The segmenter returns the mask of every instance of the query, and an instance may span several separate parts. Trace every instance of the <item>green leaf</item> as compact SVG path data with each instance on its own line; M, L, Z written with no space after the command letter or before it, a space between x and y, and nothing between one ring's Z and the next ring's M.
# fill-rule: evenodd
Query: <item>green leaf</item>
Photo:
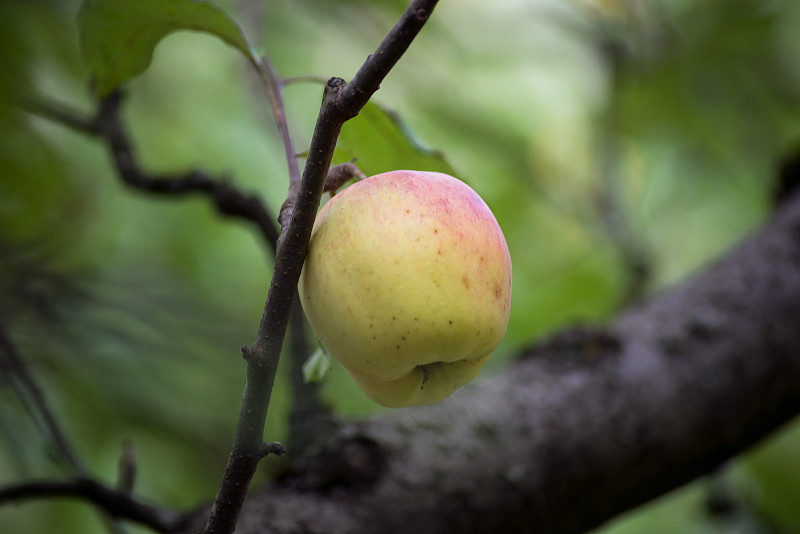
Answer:
M359 113L357 117L345 123L340 134L337 150L334 158L335 162L348 161L355 158L358 166L369 176L394 170L412 170L435 171L455 175L455 171L442 152L424 146L413 134L397 113L370 101Z
M302 367L303 378L305 383L320 381L327 373L331 369L332 363L331 365L330 357L323 348L318 348L306 361Z
M252 62L256 62L255 56L240 29L226 13L214 5L201 0L85 0L78 15L79 37L82 54L96 83L96 90L99 96L105 96L116 87L146 70L152 59L153 52L158 43L170 33L181 30L194 30L213 34L240 51Z

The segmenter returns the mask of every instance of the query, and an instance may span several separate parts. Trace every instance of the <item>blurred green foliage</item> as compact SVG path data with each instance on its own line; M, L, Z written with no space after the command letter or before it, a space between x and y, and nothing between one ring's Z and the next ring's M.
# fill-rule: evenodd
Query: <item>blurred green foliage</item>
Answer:
M179 30L190 30L206 32L216 36L242 52L247 59L252 59L250 47L236 24L219 7L207 2L194 2L190 0L139 0L135 2L118 2L106 0L84 0L78 16L79 39L83 56L98 95L105 96L118 86L146 70L150 63L155 48L165 36Z
M355 118L344 124L337 145L337 152L334 156L334 164L344 161L353 160L365 174L369 176L400 169L435 171L453 175L457 174L442 152L427 147L414 137L414 134L396 113L372 102L368 102Z
M459 175L486 199L505 231L514 264L514 294L509 332L485 374L496 372L525 345L567 324L607 322L634 295L658 291L708 262L769 216L771 189L779 160L800 145L800 6L795 0L755 1L522 0L442 2L416 42L383 83L375 105L345 129L337 159L357 159L369 173L427 164ZM238 346L253 341L268 285L271 257L252 228L217 217L204 199L158 199L122 187L100 143L25 111L37 98L53 99L86 113L93 108L87 70L78 53L77 1L0 1L0 271L0 322L35 373L76 449L101 478L113 482L123 441L133 441L138 457L137 492L155 502L187 508L210 498L216 490L230 444L244 377ZM196 166L233 178L243 189L259 193L276 213L287 190L284 156L262 88L239 53L208 34L183 32L167 37L156 49L150 68L127 85L125 115L146 169L175 172ZM799 530L800 437L795 426L759 447L709 481L703 480L613 522L600 532L790 532ZM242 26L251 44L268 53L283 76L351 77L404 8L405 1L217 1ZM5 380L0 386L0 483L65 473ZM0 510L0 523L6 532L105 532L101 517L85 505L67 502L39 502ZM297 149L307 147L320 101L321 86L311 83L286 87L287 114ZM336 365L324 380L324 399L345 415L363 416L377 411ZM268 440L285 438L289 388L282 371L267 422ZM709 516L705 503L720 479L730 488L742 522ZM637 260L646 266L644 278L633 273ZM262 465L264 481L276 459ZM415 142L437 150L410 150Z

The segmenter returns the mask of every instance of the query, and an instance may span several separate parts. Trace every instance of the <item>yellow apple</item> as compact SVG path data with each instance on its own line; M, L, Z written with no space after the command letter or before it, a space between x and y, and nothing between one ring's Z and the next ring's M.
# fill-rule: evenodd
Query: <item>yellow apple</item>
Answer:
M299 285L302 306L310 323L323 345L373 401L388 407L416 406L438 402L475 377L503 338L509 318L512 278L511 260L503 233L488 206L472 189L454 177L435 172L395 171L369 177L352 185L330 199L317 215Z

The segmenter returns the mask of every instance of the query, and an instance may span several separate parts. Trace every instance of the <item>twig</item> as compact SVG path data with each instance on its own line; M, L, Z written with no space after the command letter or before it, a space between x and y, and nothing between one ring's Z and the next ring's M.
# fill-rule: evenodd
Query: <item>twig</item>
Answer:
M286 118L285 108L282 95L283 83L274 66L266 56L261 57L256 65L268 95L276 124L282 138L286 157L290 181L290 195L293 184L299 184L300 180L300 173L294 148L291 139Z
M187 514L177 510L159 508L137 501L125 492L112 489L94 480L85 478L76 478L66 481L38 480L0 488L0 502L9 503L26 500L63 497L83 499L94 504L114 518L126 519L149 527L156 531L163 533L177 532L187 523Z
M600 154L605 161L601 185L596 198L596 208L601 229L616 249L623 267L626 281L618 306L623 309L640 300L645 296L652 273L652 259L645 243L635 234L620 195L618 180L612 162L618 157L612 142L607 141L605 154Z
M102 138L106 142L120 177L125 184L137 190L159 195L180 196L194 194L207 194L219 213L255 223L270 249L274 252L278 237L278 231L268 207L255 195L242 192L230 180L214 178L201 170L192 170L186 173L177 175L165 174L161 175L144 172L137 159L133 147L120 115L122 92L115 91L102 101L95 115L87 118L77 113L68 111L62 106L42 101L27 105L26 110L62 124L79 132Z
M332 432L337 424L330 410L320 401L320 382L305 382L302 368L305 362L312 352L307 336L305 318L297 294L291 310L289 333L290 377L292 388L292 409L289 416L289 427L288 446L290 454L294 457L301 456L308 450L310 445L319 442L320 438Z
M67 127L80 133L95 135L100 135L100 131L98 127L96 116L84 116L78 112L66 109L64 106L58 105L52 102L41 100L33 100L25 103L23 107L26 111L43 117Z
M1 324L0 326L0 371L11 379L16 379L24 390L20 396L29 398L33 405L29 409L34 420L41 418L44 425L44 429L54 444L55 448L74 474L84 475L88 472L73 449L50 407L44 394L37 384L29 370L25 361L18 353L12 341L8 336ZM25 402L25 398L20 399Z
M137 472L136 458L136 454L133 442L126 440L122 446L122 453L118 465L118 478L117 485L120 492L130 496L132 495Z
M611 99L600 122L600 137L596 151L599 162L600 174L600 188L596 201L597 214L603 230L617 250L626 276L626 283L619 305L622 309L644 298L652 273L652 258L646 244L633 230L629 215L624 205L620 184L620 174L622 150L619 139L620 106L619 97L620 91L613 90ZM606 53L612 76L612 81L616 89L620 83L623 55L617 43L608 41L602 48Z
M233 530L250 481L260 458L267 407L289 318L289 313L306 253L311 230L339 133L344 122L355 116L379 87L382 80L408 47L428 18L436 4L437 0L414 0L378 48L367 60L349 85L339 78L332 78L326 85L305 168L296 197L289 196L282 207L279 217L282 229L276 252L274 271L256 341L252 349L242 348L247 364L247 379L234 442L224 476L205 528L205 533L229 533Z

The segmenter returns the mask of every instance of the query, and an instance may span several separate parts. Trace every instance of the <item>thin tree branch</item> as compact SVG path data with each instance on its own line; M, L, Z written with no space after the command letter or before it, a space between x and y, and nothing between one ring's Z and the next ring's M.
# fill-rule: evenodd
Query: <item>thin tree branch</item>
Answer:
M85 478L77 478L66 481L38 480L0 488L0 503L5 504L37 499L62 498L73 498L87 500L114 518L129 520L146 526L158 532L165 533L178 532L187 525L187 515L182 511L154 507L135 500L127 492L114 490L94 480Z
M283 205L279 217L281 232L276 251L273 274L256 340L251 350L243 346L243 353L247 362L247 379L233 446L217 497L214 502L204 530L206 534L232 532L259 459L257 451L261 450L268 404L288 323L289 314L307 249L312 227L338 136L344 122L355 116L378 88L383 78L406 50L436 5L436 0L414 0L374 54L368 58L351 83L352 89L348 90L343 80L333 77L326 85L305 168L296 198L291 193Z
M628 211L624 203L621 182L621 172L623 148L620 139L621 106L620 97L621 58L618 46L608 41L607 46L599 46L604 50L611 75L612 89L609 103L599 121L598 142L595 151L599 169L599 188L596 199L597 218L606 234L616 248L626 275L626 285L619 304L620 308L625 308L644 297L653 272L652 258L645 242L633 229Z
M629 215L623 201L618 178L619 150L615 131L609 129L605 133L598 156L600 160L600 184L595 199L595 208L600 228L616 249L625 274L625 286L618 304L619 308L623 309L642 299L646 293L653 272L652 258L646 245L633 229Z
M122 446L122 451L118 465L118 478L117 485L120 492L128 495L132 495L137 473L137 467L136 454L134 444L130 441L126 440Z
M140 165L121 117L122 92L115 91L102 101L94 117L84 117L61 106L42 101L27 105L26 109L33 113L62 124L79 132L101 138L106 142L119 176L125 184L137 190L157 195L178 196L201 194L207 195L212 201L217 211L222 214L254 223L270 249L274 252L279 234L273 216L266 205L255 195L242 192L229 179L212 177L201 170L193 170L183 174L154 174L146 172Z
M21 400L27 404L28 398L33 405L28 409L34 421L41 419L44 426L44 430L52 443L73 474L83 475L87 473L85 466L74 451L51 408L43 392L36 382L25 361L18 353L11 339L7 334L2 324L0 324L0 372L8 376L9 380L17 380L23 389L20 393Z
M320 382L305 382L302 367L312 353L312 348L308 340L305 317L297 294L291 312L289 332L290 374L293 396L292 408L289 417L288 449L292 457L302 456L312 446L335 429L337 423L331 411L320 401Z
M71 110L67 110L64 106L55 104L55 103L41 99L26 102L22 107L28 112L37 115L72 129L76 132L96 136L100 135L96 116L91 116Z
M294 147L290 136L282 94L283 88L283 82L268 57L264 56L259 59L257 66L266 90L276 124L282 139L289 173L289 195L296 195L301 178ZM279 221L282 228L284 222Z

